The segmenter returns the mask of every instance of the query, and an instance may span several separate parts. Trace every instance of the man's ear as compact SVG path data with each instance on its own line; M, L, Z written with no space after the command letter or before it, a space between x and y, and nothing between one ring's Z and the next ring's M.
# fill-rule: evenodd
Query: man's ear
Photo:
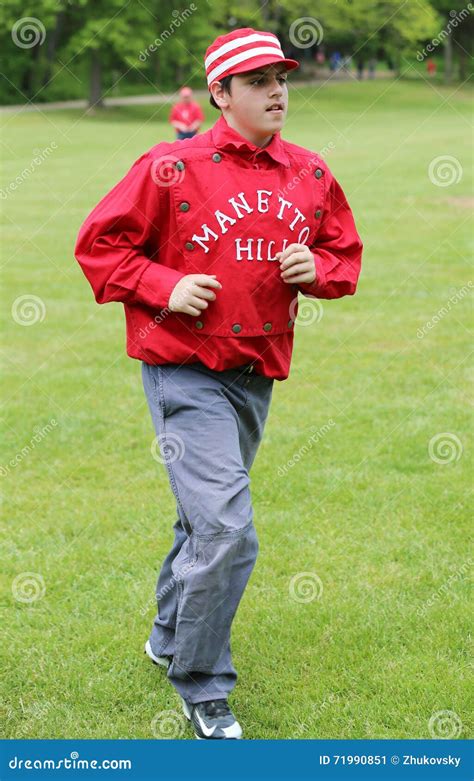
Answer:
M218 81L216 81L211 84L209 88L212 96L217 105L221 109L229 107L229 103L227 98L227 94L224 90L221 83Z

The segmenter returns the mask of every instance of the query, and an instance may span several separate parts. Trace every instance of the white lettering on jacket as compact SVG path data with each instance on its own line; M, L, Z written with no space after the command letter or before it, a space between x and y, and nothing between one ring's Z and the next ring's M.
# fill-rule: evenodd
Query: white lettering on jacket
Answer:
M289 231L296 231L298 223L300 230L298 236L293 239L296 243L305 243L311 230L309 225L301 226L301 224L307 222L307 218L298 207L278 194L273 197L273 191L263 190L255 190L257 212L264 214L274 211L276 219L288 224ZM214 211L214 216L216 223L215 227L223 236L240 221L245 222L246 218L254 212L254 208L250 204L244 192L239 192L237 196L229 197L228 202L232 209L235 217L219 209ZM246 260L275 260L273 249L276 243L274 239L266 242L266 252L263 248L264 238L239 238L234 238L236 254L234 258L238 261ZM202 234L194 233L192 238L207 254L210 250L209 245L211 238L215 243L219 238L219 234L205 222L201 227ZM280 251L284 251L289 239L285 239Z
M237 262L244 260L243 253L245 253L245 259L249 261L258 260L256 261L261 261L265 259L268 261L276 261L276 256L272 254L272 249L276 242L274 240L270 240L267 244L266 259L262 255L262 245L265 240L262 238L254 239L252 238L244 240L240 238L235 238L236 258ZM288 240L286 238L282 240L280 248L278 251L283 252L288 244ZM254 258L254 252L256 246L256 255ZM242 245L242 241L244 241L245 245Z

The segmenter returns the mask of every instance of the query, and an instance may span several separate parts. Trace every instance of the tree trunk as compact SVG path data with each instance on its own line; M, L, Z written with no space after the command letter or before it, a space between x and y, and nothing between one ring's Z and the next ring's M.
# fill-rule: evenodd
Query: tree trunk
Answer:
M269 12L268 4L268 0L260 0L259 4L264 28L265 30L268 23L270 15Z
M467 75L467 62L466 51L462 45L459 49L459 77L462 82L466 81Z
M154 59L154 74L156 86L160 84L162 67L159 53L154 53L153 57Z
M32 48L30 65L23 79L23 88L28 98L33 99L37 93L36 85L38 84L37 78L40 68L41 45L37 44Z
M94 48L91 52L90 75L90 85L89 106L90 108L103 107L102 88L102 72L100 54L100 50Z
M60 11L57 15L54 29L51 34L47 38L47 48L46 53L47 61L42 83L43 87L46 87L51 79L52 67L56 54L62 30L65 17L65 11Z
M392 55L393 68L395 77L398 78L401 76L401 59L398 52Z
M444 64L445 68L444 79L446 83L450 83L452 79L452 62L453 54L452 33L449 33L445 39L444 44Z

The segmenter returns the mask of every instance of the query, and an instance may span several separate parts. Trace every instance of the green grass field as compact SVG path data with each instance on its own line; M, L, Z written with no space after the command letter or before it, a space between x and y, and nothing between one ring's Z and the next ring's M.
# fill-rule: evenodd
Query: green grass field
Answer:
M240 678L230 700L248 738L416 738L472 736L468 695L468 579L473 557L469 550L472 436L469 429L471 268L469 91L465 88L387 81L336 84L292 91L285 138L317 150L329 148L326 160L346 191L366 248L357 296L323 304L320 321L297 326L290 379L276 383L265 436L251 474L259 557L233 626L233 656ZM175 505L165 471L149 453L154 433L141 382L140 363L126 357L122 305L98 306L72 252L85 215L145 149L173 135L166 123L167 107L113 109L87 118L74 111L3 116L4 162L4 345L3 381L6 417L2 471L5 519L4 736L28 738L113 738L194 737L188 726L183 731L178 698L161 668L154 667L142 652L155 613L154 590L158 569L171 544ZM53 152L12 190L10 183L53 141ZM208 124L219 115L208 106ZM309 437L326 425L316 442Z

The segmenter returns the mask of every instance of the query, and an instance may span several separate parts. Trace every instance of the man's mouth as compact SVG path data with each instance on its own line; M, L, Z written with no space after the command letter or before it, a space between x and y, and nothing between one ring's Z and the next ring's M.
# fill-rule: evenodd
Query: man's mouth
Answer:
M279 113L283 113L284 109L284 104L280 102L276 102L272 104L265 110L268 112L277 114Z

